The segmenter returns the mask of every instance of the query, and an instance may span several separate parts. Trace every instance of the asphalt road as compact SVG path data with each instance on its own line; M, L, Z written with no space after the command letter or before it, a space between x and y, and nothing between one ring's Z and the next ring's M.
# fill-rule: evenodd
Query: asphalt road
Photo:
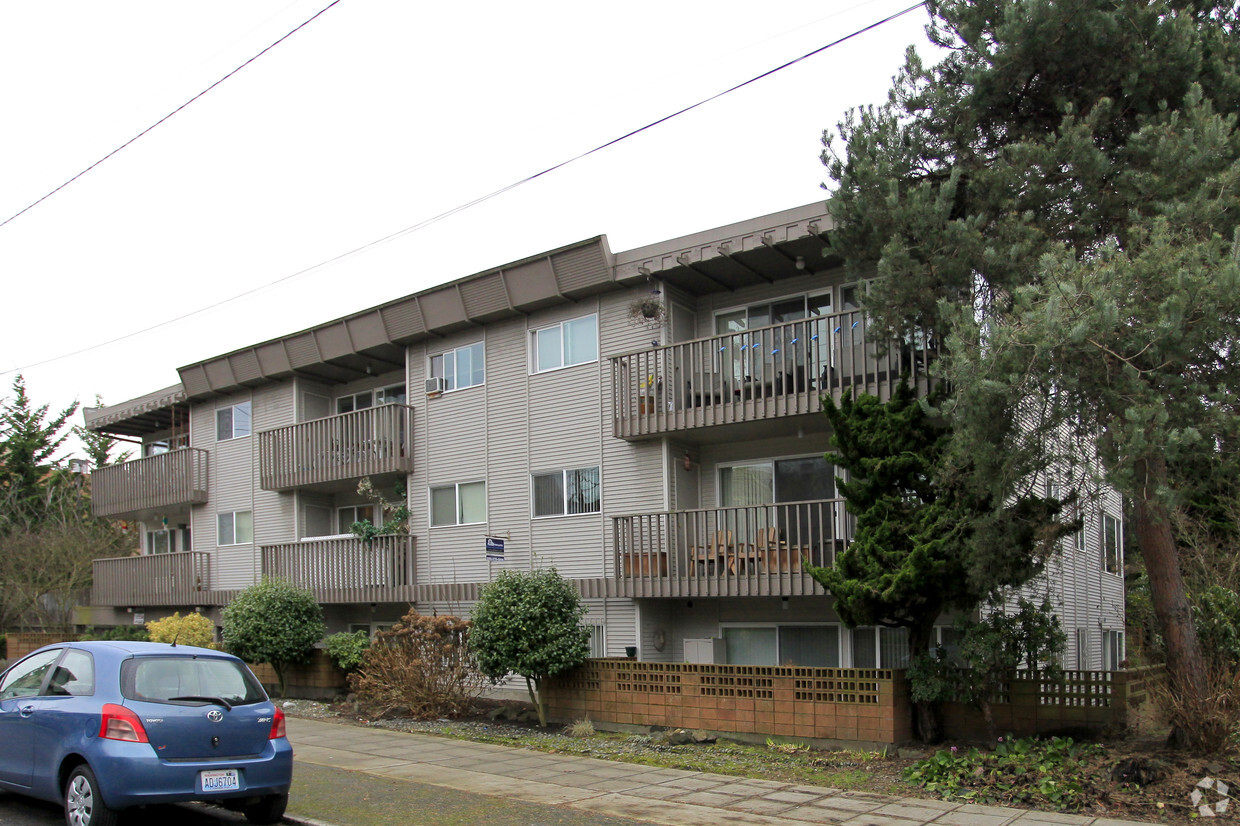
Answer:
M126 812L120 820L119 826L167 826L172 823L181 826L233 826L246 823L243 816L214 807L195 805L157 806ZM65 822L62 808L58 805L35 800L0 791L0 823L4 826L56 826Z

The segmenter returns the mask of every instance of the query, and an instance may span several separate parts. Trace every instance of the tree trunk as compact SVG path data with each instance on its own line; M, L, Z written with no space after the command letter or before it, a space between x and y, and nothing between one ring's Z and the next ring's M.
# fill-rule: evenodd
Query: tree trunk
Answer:
M922 743L935 744L941 741L943 736L939 706L938 702L922 700L913 704L914 730ZM933 633L933 616L929 621L918 626L909 627L909 659L910 665L918 656L928 656Z
M1164 639L1171 690L1182 699L1189 708L1200 708L1207 695L1204 657L1193 622L1191 610L1181 573L1178 555L1167 508L1153 497L1153 492L1166 481L1166 462L1159 456L1138 461L1137 467L1141 490L1151 492L1147 496L1134 498L1135 527L1150 586L1152 606ZM1183 735L1179 721L1173 721L1173 728L1169 742L1173 745L1183 745Z
M543 703L543 694L537 684L537 680L528 676L526 677L527 689L532 703L534 704L538 714L540 727L546 728L546 722L545 709Z

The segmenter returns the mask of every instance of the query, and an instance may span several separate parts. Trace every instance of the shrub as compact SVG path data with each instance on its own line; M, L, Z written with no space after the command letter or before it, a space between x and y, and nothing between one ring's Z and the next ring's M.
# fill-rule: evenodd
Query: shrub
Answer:
M146 623L146 629L151 641L203 647L208 647L214 642L214 625L208 618L198 613L189 613L183 617L176 611L172 616Z
M455 616L428 617L411 610L400 622L387 631L378 632L369 648L365 651L359 671L349 676L350 686L364 705L382 712L406 708L412 717L423 719L459 716L467 712L486 686L486 679L478 669L469 650L470 623Z
M325 648L329 656L338 667L347 672L353 672L361 665L365 653L370 646L369 634L365 631L341 632L330 635L324 639Z
M225 649L249 663L268 663L276 673L279 695L284 696L286 688L286 666L309 661L314 646L323 636L325 629L321 609L312 593L277 578L268 578L241 592L223 611L223 642Z
M150 637L149 633L144 625L123 625L101 628L90 627L77 638L81 640L139 641L149 641Z
M584 662L589 653L589 631L580 625L586 610L576 589L552 568L530 572L502 571L495 581L482 587L480 599L472 614L473 626L471 644L482 673L497 683L511 672L525 677L529 694L538 711L540 726L547 725L541 686L542 681L575 668Z

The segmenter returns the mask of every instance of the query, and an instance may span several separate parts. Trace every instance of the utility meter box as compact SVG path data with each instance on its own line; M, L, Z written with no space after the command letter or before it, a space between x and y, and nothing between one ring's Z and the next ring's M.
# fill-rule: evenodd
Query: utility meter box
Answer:
M684 650L684 660L688 663L700 663L721 664L726 663L726 642L721 638L705 638L693 639L687 638L683 640Z

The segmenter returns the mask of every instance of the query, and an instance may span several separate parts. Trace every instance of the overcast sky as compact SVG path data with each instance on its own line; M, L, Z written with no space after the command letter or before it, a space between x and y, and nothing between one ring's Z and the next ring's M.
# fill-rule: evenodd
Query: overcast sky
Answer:
M175 368L600 233L616 252L825 198L820 137L853 106L882 101L910 43L928 55L921 9L482 204L385 243L371 245L734 86L912 5L912 0L529 2L446 3L342 0L137 141L0 229L0 396L7 397L19 368L36 402L120 402L178 382ZM326 7L331 0L0 0L0 222L26 208L203 91Z

